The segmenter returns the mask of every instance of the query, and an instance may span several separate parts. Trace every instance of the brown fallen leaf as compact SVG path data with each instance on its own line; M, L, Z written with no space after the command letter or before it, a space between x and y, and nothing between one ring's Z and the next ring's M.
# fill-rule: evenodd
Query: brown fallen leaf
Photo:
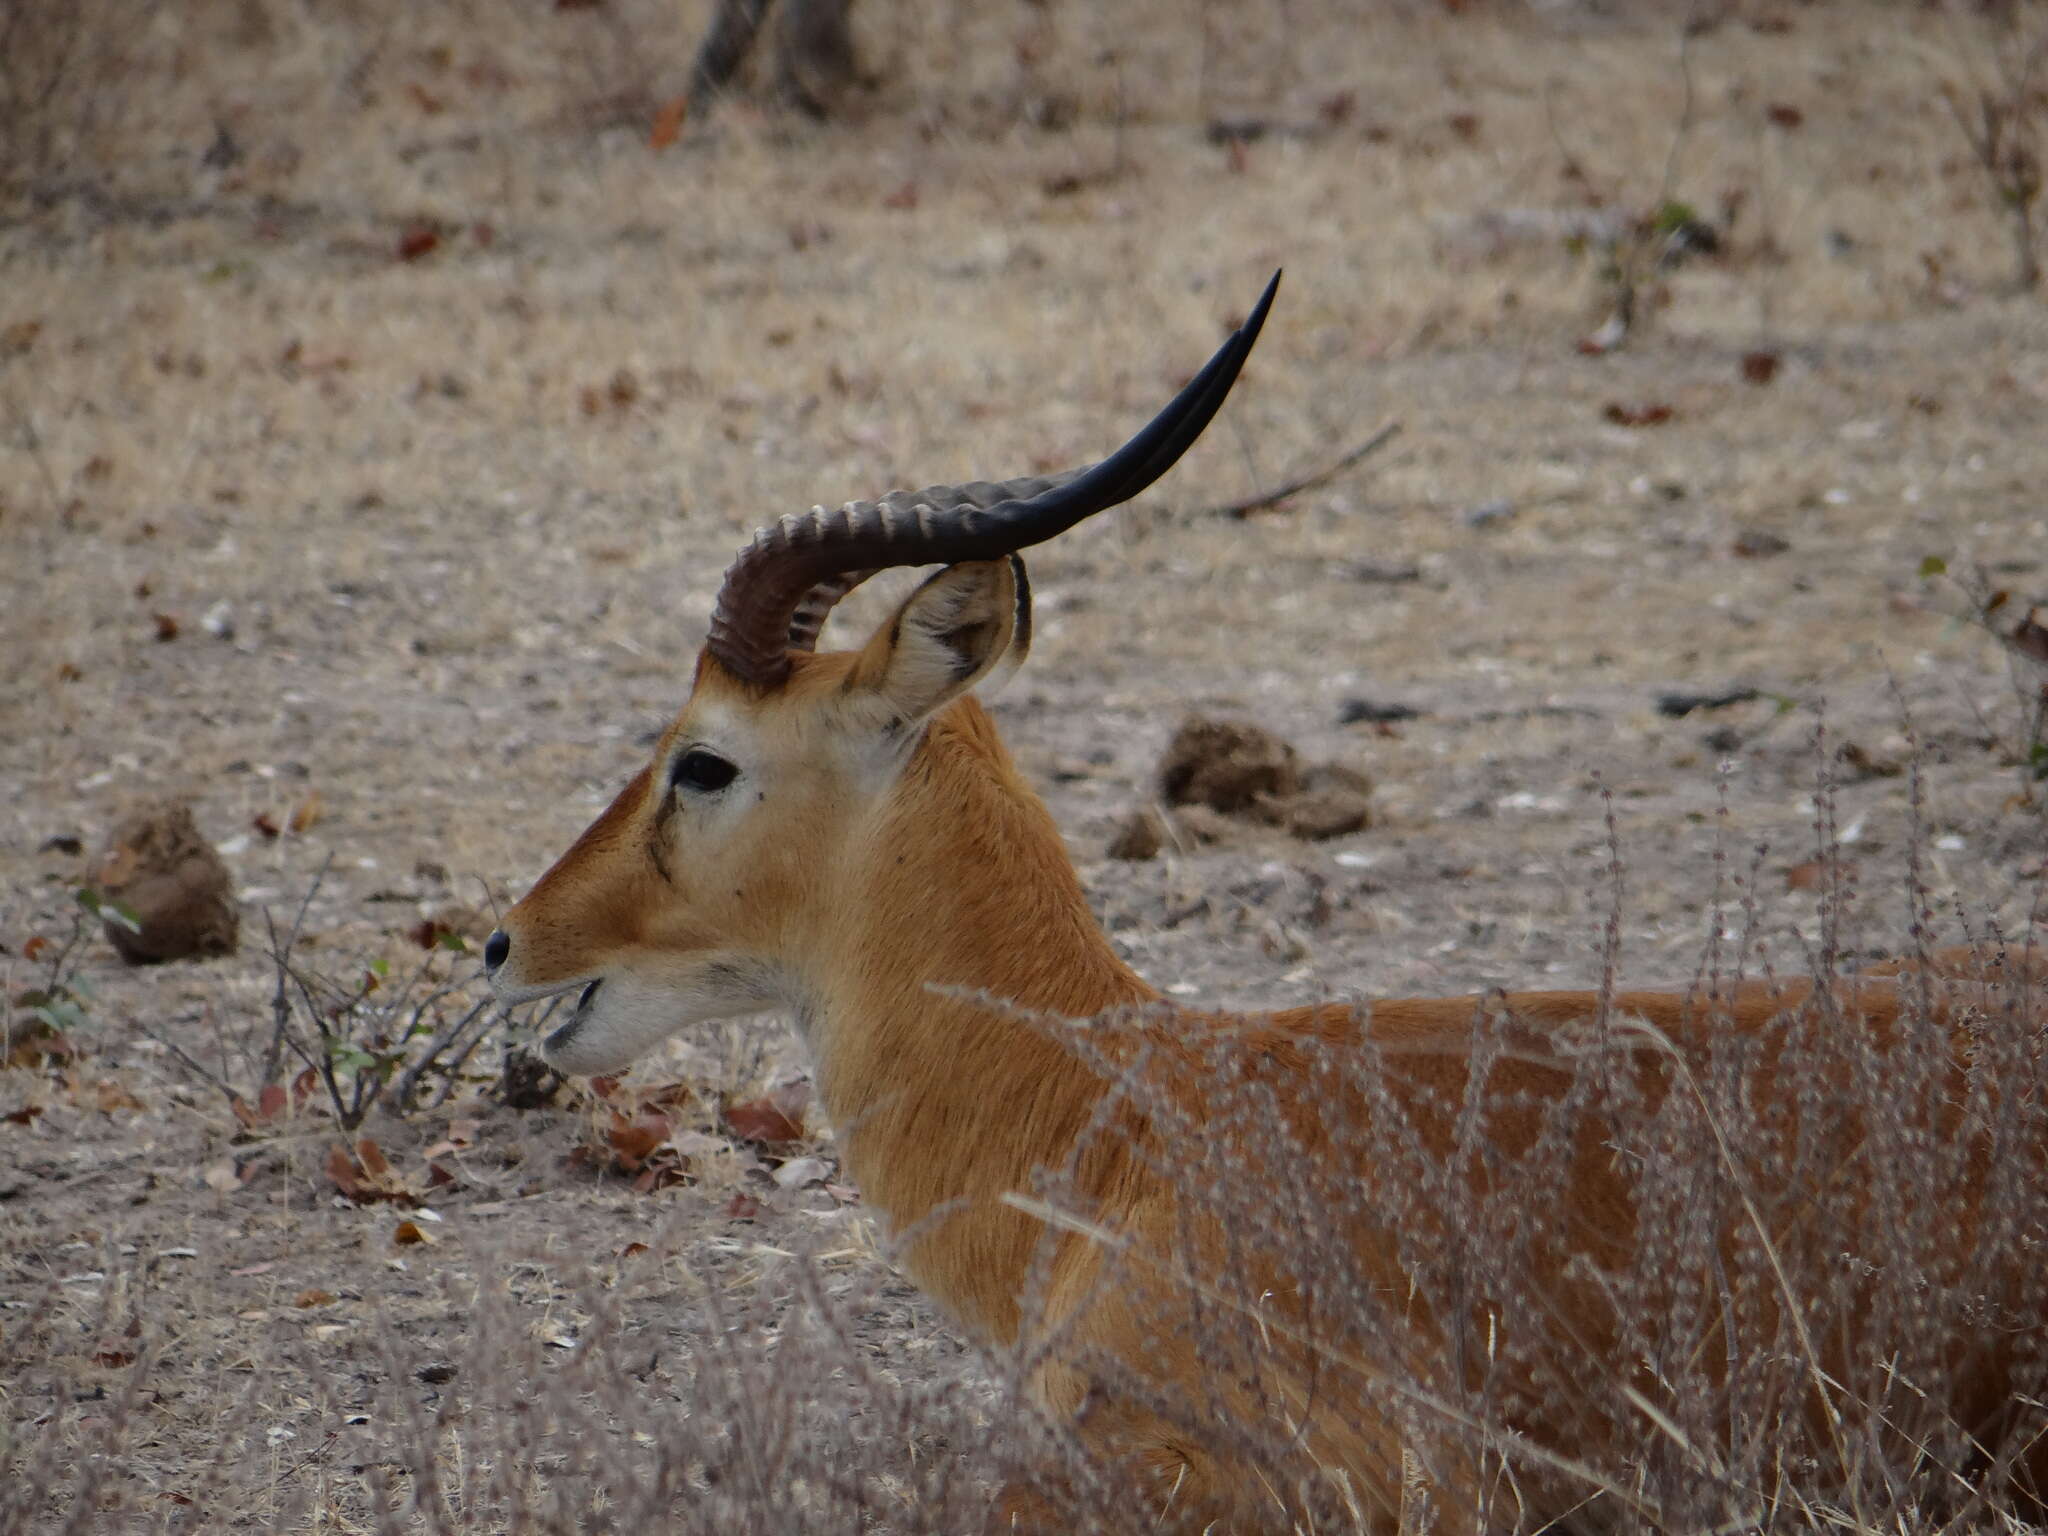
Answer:
M761 1212L760 1202L751 1195L743 1191L735 1191L724 1207L723 1213L728 1219L750 1221L758 1218Z
M77 1051L63 1032L43 1020L32 1018L28 1023L14 1026L4 1058L0 1058L0 1064L9 1068L33 1070L76 1059Z
M416 1196L393 1169L376 1143L370 1137L361 1137L352 1151L346 1143L338 1143L330 1148L326 1166L329 1177L343 1195L353 1203L364 1204L385 1201L411 1206L418 1203Z
M394 1230L393 1241L395 1246L429 1245L436 1241L432 1233L411 1219L404 1219L399 1222Z
M668 147L678 139L688 114L688 98L679 96L663 104L655 115L648 137L648 148L657 152Z
M440 234L433 225L423 222L416 222L406 226L401 232L397 242L396 253L398 260L409 263L421 260L436 250L441 242Z
M802 1139L803 1133L800 1123L768 1097L726 1105L722 1116L725 1126L735 1138L771 1149L785 1147Z
M88 1083L74 1074L66 1072L63 1083L65 1090L75 1104L109 1115L119 1110L143 1110L148 1106L125 1087L111 1079L101 1078Z
M294 1299L294 1306L303 1309L319 1308L333 1304L337 1299L333 1293L317 1288L310 1288L301 1291Z
M1855 866L1846 862L1837 863L1827 860L1811 860L1792 867L1786 871L1786 888L1791 891L1817 890L1825 884L1834 868L1838 868L1843 878L1853 880L1855 873Z
M638 1172L673 1133L673 1125L667 1116L655 1111L643 1111L631 1117L614 1114L607 1138L622 1170L629 1173Z
M320 820L324 810L323 797L317 789L308 792L291 811L287 822L288 830L295 834L305 834Z
M2030 608L2026 617L2008 638L2008 643L2015 652L2038 665L2048 666L2048 629L2037 620L2039 608Z
M1660 402L1639 406L1626 406L1618 402L1610 402L1603 408L1602 415L1609 423L1634 428L1662 425L1673 419L1675 413L1671 406Z
M1745 381L1757 387L1770 384L1778 373L1781 361L1778 352L1767 350L1754 350L1744 354L1741 360L1741 373Z

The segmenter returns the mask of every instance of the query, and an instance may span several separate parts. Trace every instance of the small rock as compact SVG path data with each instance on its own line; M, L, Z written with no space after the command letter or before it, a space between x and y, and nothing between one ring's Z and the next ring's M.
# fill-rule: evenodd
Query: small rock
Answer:
M1731 727L1722 726L1706 733L1701 739L1703 746L1715 752L1725 755L1740 751L1744 744L1744 738L1740 732Z
M1462 519L1467 527L1477 529L1512 520L1518 511L1512 502L1503 498L1496 498L1479 503L1467 509L1462 515Z
M1300 788L1299 759L1292 745L1254 726L1190 716L1180 726L1161 761L1159 787L1168 804L1178 806L1197 804L1227 814L1243 812L1261 798L1291 794Z
M200 834L189 807L179 802L142 807L119 823L93 866L93 883L103 900L134 915L134 929L112 915L102 919L108 938L126 962L136 965L227 955L236 949L239 921L230 874L217 852Z
M1327 840L1364 829L1371 823L1371 780L1364 774L1339 764L1323 764L1309 770L1301 791L1274 804L1279 821L1295 837L1309 841Z
M1898 778L1904 771L1903 765L1895 760L1875 756L1854 741L1846 741L1837 749L1836 758L1848 772L1852 782L1877 778Z
M1166 842L1166 828L1159 812L1148 806L1136 810L1120 824L1108 843L1105 851L1108 857L1129 861L1145 861L1157 856Z
M1199 803L1179 807L1174 814L1174 826L1186 842L1199 846L1234 846L1254 840L1261 835L1241 822Z
M789 1160L776 1167L772 1175L775 1183L785 1190L798 1189L825 1182L832 1172L831 1165L821 1158L812 1155Z
M525 1046L512 1046L505 1051L497 1093L501 1102L514 1109L529 1110L544 1108L551 1104L566 1080L551 1068L536 1052Z
M1359 698L1344 701L1340 708L1339 723L1347 725L1361 723L1384 724L1420 718L1423 713L1419 708L1400 703L1385 703Z
M1712 710L1754 701L1760 696L1755 688L1737 688L1718 693L1705 693L1674 691L1657 695L1656 708L1658 713L1669 718L1682 718L1697 710Z
M1345 573L1360 583L1396 585L1420 581L1422 574L1420 565L1410 562L1385 562L1370 560L1349 561L1343 568Z
M1768 558L1787 552L1791 547L1789 541L1777 534L1762 529L1746 528L1738 531L1730 550L1737 558L1756 559Z

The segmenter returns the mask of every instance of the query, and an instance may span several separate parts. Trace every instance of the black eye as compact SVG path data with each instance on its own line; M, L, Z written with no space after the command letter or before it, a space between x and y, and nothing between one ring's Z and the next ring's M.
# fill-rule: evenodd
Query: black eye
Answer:
M674 763L670 780L673 786L700 792L713 792L724 788L737 776L737 766L714 753L701 749L691 749L680 756Z

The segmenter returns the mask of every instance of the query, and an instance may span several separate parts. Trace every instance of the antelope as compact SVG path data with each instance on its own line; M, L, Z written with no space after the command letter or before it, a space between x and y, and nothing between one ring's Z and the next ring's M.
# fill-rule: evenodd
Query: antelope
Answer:
M1123 962L1095 921L1055 823L1009 756L975 690L1026 659L1031 594L1020 552L1140 493L1179 459L1219 410L1269 314L1278 273L1247 318L1165 410L1107 459L1067 474L928 488L786 517L757 535L725 573L687 701L636 776L502 920L484 962L505 1004L581 994L541 1051L563 1074L612 1074L685 1025L778 1008L792 1014L851 1177L900 1245L901 1263L965 1333L1019 1366L1032 1406L1137 1492L1151 1529L1297 1530L1312 1506L1377 1532L1428 1521L1447 1531L1656 1518L1614 1456L1633 1403L1653 1445L1711 1432L1705 1476L1744 1429L1680 1424L1663 1385L1688 1371L1739 1395L1769 1370L1791 1371L1788 1455L1844 1456L1848 1399L1927 1368L1966 1454L2047 1487L2048 1462L2014 1437L2043 1352L2043 1288L2029 1246L2046 1238L2038 1060L1985 1024L2020 988L2010 972L1939 962L1882 976L1347 1002L1237 1015L1178 1007ZM818 650L833 604L879 570L939 565L855 651ZM1918 1241L1955 1307L1915 1333L1884 1290L1887 1252ZM1051 1529L1058 1494L1023 1477L1000 1494L991 1529ZM1709 1225L1702 1271L1664 1274L1645 1233L1690 1220ZM1885 1170L1916 1155L1952 1184L1952 1209L1900 1202ZM1868 1228L1867 1274L1814 1299L1795 1291ZM1276 1456L1247 1469L1217 1423L1264 1424ZM1308 1271L1279 1252L1307 1232L1343 1276ZM1611 1374L1620 1408L1573 1406L1575 1383ZM1641 1173L1659 1159L1678 1181L1660 1195ZM1736 1348L1756 1336L1780 1341L1767 1360ZM1500 1263L1521 1275L1522 1301L1502 1293Z

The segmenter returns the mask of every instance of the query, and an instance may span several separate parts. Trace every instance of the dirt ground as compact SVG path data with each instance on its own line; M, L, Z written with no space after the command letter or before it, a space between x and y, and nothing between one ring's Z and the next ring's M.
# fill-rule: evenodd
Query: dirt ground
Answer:
M305 912L303 961L339 978L422 960L407 931L435 916L475 941L630 775L683 691L723 565L755 525L814 502L1086 462L1148 416L1284 266L1274 317L1223 419L1162 486L1032 556L1040 628L1029 667L993 704L1124 955L1173 994L1233 1004L1598 981L1611 919L1626 978L1684 981L1721 928L1778 970L1800 968L1822 911L1803 874L1830 816L1854 879L1846 945L1882 955L1909 943L1914 869L1939 936L2028 929L2048 859L2040 811L2017 800L2026 726L2001 654L1922 564L1984 565L2018 605L2047 587L2048 310L2008 291L2007 230L1939 92L1983 60L1984 24L1922 5L1723 3L1689 34L1676 7L1355 5L867 6L861 37L882 79L842 125L786 119L744 96L652 151L647 109L679 84L702 6L329 15L257 0L159 14L113 128L81 117L67 170L10 199L0 229L0 973L10 998L38 984L107 828L138 797L185 799L237 882L244 941L233 958L132 970L95 937L75 1060L0 1071L0 1448L90 1432L94 1403L149 1368L136 1438L89 1498L68 1470L20 1525L363 1528L358 1414L395 1380L458 1351L492 1274L543 1345L589 1328L561 1276L593 1268L632 1335L658 1338L714 1291L734 1328L780 1316L789 1253L809 1252L866 1304L864 1342L902 1378L979 1382L982 1368L897 1280L815 1126L818 1176L785 1189L707 1106L801 1076L782 1020L740 1020L681 1039L635 1080L695 1087L693 1180L651 1191L569 1154L603 1118L574 1089L531 1111L501 1102L494 1037L439 1110L366 1126L432 1212L430 1245L393 1246L403 1207L343 1198L318 1101L249 1130L195 1063L253 1100L275 979L260 915ZM1270 828L1133 862L1105 854L1188 712L1252 722L1373 781L1373 824L1321 843ZM1717 244L1661 267L1624 234L1642 289L1625 346L1589 350L1616 299L1602 235L1683 202ZM1390 421L1399 434L1332 483L1240 520L1214 511L1320 465ZM826 637L860 637L902 582L846 603ZM1660 694L1755 694L1672 718ZM432 962L475 996L473 952ZM1414 713L1347 724L1359 701Z

